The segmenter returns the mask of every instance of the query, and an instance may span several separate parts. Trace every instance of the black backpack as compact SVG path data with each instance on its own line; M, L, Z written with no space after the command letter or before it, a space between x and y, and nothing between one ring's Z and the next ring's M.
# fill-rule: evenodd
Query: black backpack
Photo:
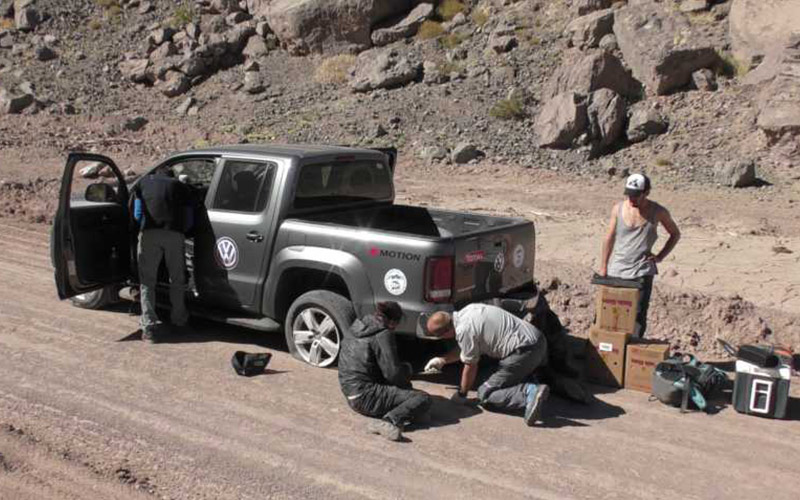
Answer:
M675 354L674 356L658 364L655 369L652 376L652 395L663 403L673 406L680 406L682 413L686 412L690 401L699 409L708 412L709 408L707 400L713 397L723 386L727 380L727 375L721 370L709 364L700 362L692 355Z

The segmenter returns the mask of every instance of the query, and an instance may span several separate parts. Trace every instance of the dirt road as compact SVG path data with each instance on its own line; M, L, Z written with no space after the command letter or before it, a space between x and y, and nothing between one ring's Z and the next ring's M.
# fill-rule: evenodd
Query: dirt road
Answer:
M489 413L447 402L457 372L445 372L440 380L416 382L418 386L437 396L430 423L410 433L406 443L391 443L364 433L365 420L348 410L339 392L335 371L310 368L290 358L278 337L210 324L201 325L196 334L163 344L144 345L135 334L136 318L121 310L98 312L80 310L56 299L49 265L46 227L1 222L0 231L0 423L0 498L449 498L753 498L767 493L774 499L796 499L800 460L800 423L744 417L727 408L716 415L682 414L647 400L645 394L626 391L598 395L598 402L588 409L553 398L544 427L527 429L519 417ZM264 347L275 353L269 374L250 379L236 377L227 362L235 349L258 350ZM800 410L794 399L793 418L800 419Z

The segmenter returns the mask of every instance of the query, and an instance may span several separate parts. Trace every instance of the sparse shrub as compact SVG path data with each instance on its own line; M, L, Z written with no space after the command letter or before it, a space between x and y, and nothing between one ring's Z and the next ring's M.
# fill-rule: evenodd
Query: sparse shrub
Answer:
M354 55L346 54L342 54L326 58L317 68L314 75L315 81L322 84L341 84L346 82L351 67L355 64L356 58Z
M725 76L729 78L739 77L745 75L751 69L746 63L735 58L732 54L726 52L724 53L718 53L720 60L715 72L719 75Z
M201 149L209 147L210 145L209 141L205 139L197 139L194 143L192 149Z
M97 19L91 19L88 24L89 28L93 30L98 30L102 27L102 23Z
M173 14L171 21L172 28L179 29L190 23L194 22L196 14L192 3L184 1L181 5L178 6Z
M670 159L662 157L659 157L655 159L655 165L661 167L665 167L673 165L673 163Z
M448 61L446 60L441 62L437 63L438 70L440 74L445 75L450 75L454 73L460 73L463 69L463 65L459 63L452 61Z
M440 38L440 42L443 47L447 49L451 49L455 48L463 42L467 37L464 35L455 33L451 33Z
M524 105L521 99L517 98L513 98L509 99L504 99L499 101L493 105L489 112L492 117L504 120L520 120L525 118Z
M113 6L120 7L119 2L118 0L96 0L96 4L101 7L105 9L107 9Z
M470 17L475 24L482 27L488 22L489 18L489 12L484 8L478 8L471 13Z
M13 19L4 18L0 18L0 30L15 28L15 23Z
M461 1L457 0L443 0L439 5L436 11L438 15L441 19L445 21L449 21L458 14L466 11L467 9L465 5Z
M431 20L427 20L422 23L418 31L417 37L423 40L435 39L440 36L444 33L444 29L440 23Z

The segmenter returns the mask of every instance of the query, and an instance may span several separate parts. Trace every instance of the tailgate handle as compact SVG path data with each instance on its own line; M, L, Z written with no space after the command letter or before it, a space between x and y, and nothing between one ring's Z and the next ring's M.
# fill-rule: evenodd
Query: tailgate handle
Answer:
M247 233L246 238L250 241L252 241L257 243L263 241L264 237L264 236L259 233L255 231L250 231L252 232Z

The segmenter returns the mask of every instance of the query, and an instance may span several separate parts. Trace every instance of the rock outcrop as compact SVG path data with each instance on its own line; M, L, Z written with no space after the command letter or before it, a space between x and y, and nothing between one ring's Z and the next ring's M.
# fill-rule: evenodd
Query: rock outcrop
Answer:
M614 32L626 63L632 70L633 76L644 84L649 94L663 95L676 91L690 84L692 73L700 69L712 67L719 63L719 57L711 42L704 40L703 36L694 29L682 13L667 10L662 3L657 3L652 0L639 0L636 4L617 10L614 23Z
M613 32L614 16L614 11L611 9L604 9L575 19L569 23L566 29L566 33L569 38L568 45L582 49L598 47L600 40L605 36Z
M581 135L585 130L588 122L586 101L585 96L574 92L565 92L552 97L542 108L534 123L534 133L537 147L564 149L574 146Z
M576 58L567 57L550 81L546 96L551 97L561 93L570 91L587 95L591 92L603 88L608 88L623 96L632 97L639 95L641 91L641 86L629 73L615 56L607 52L598 52Z
M800 3L795 0L732 0L729 18L729 34L734 55L738 59L749 65L761 61L774 47L783 45L792 33L800 30Z
M399 87L417 79L420 75L422 64L412 60L394 50L384 50L375 49L361 53L358 57L349 86L356 92L366 92L374 89Z
M383 46L416 35L421 24L432 16L434 12L433 4L427 3L421 3L416 7L407 15L398 21L390 24L384 27L379 27L372 32L371 37L372 43L376 46Z
M780 52L779 62L776 66L776 70L771 82L765 85L758 99L760 111L757 120L758 127L765 132L770 142L776 142L786 134L800 136L800 33L791 37Z
M408 12L412 5L412 0L274 0L266 10L267 21L283 47L292 55L305 55L311 53L334 53L359 52L372 46L371 33L372 27L389 18Z

